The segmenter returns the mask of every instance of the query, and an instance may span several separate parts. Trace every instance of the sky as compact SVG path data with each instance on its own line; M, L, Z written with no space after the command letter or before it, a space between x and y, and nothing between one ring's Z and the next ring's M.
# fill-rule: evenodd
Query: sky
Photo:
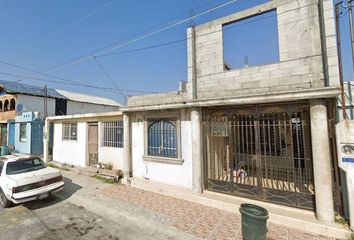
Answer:
M143 32L154 31L178 22L226 3L231 0L180 0L176 1L168 0L64 0L0 0L0 79L14 81L41 86L48 83L48 87L74 91L112 98L124 103L124 95L136 95L154 92L178 91L178 81L187 80L187 54L185 37L187 28L194 24L200 24L268 1L266 0L240 0L190 21L185 22L169 29L128 44L129 40L142 36ZM344 71L344 80L354 80L351 58L348 21L347 14L341 18ZM257 40L267 27L258 28L256 24L248 30L247 38ZM91 57L97 54L96 50L118 45L125 45L108 53L119 53L114 55ZM4 62L56 76L54 78L3 64ZM120 88L125 90L121 92L83 87L82 84L113 89ZM165 46L152 48L141 51L134 50L166 43L176 42ZM256 53L244 51L240 55L247 55L251 64ZM277 54L269 55L263 54L267 61L278 58ZM71 63L76 59L84 60L74 64L66 65L62 63ZM274 24L269 20L264 20L266 26ZM239 60L235 67L245 63ZM276 45L269 48L275 52ZM267 42L273 41L270 34ZM244 43L248 39L241 39L240 43ZM71 86L72 81L80 83Z

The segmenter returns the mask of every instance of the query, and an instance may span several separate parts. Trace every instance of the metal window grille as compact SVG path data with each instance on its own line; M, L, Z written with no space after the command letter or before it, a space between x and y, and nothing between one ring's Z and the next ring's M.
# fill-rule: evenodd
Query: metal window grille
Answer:
M104 147L108 147L123 148L124 144L123 143L123 138L124 134L123 127L123 121L110 121L108 122L102 122L101 127L101 146Z
M21 142L26 142L27 138L27 123L20 123L20 128L19 137Z
M177 158L177 138L176 121L170 120L157 120L149 122L148 133L148 155L155 156L160 156L164 157Z
M63 123L62 128L63 137L61 138L64 140L77 140L77 123Z

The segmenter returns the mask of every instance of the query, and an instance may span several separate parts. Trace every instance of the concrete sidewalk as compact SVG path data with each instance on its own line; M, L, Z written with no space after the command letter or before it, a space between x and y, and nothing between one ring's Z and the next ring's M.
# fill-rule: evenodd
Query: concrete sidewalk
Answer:
M109 184L105 184L94 178L77 174L71 171L62 171L66 184L63 192L58 193L57 197L61 198L66 202L82 207L91 212L100 216L105 219L115 222L120 229L125 229L125 234L118 239L148 239L155 240L171 239L182 240L195 239L193 236L169 227L170 223L169 219L153 212L146 211L131 204L116 200L116 199L108 197L102 194L102 191L107 191L113 186ZM130 232L130 236L126 232Z
M83 187L68 198L68 201L74 204L85 207L86 209L111 220L142 232L148 236L156 236L157 239L242 239L240 227L241 223L239 214L230 213L222 210L156 193L122 185L114 185L104 184L93 178L85 176L79 175L73 172L63 172L64 176L72 181L74 184ZM331 239L324 236L312 234L287 227L269 223L268 226L268 239ZM67 190L72 186L66 185Z

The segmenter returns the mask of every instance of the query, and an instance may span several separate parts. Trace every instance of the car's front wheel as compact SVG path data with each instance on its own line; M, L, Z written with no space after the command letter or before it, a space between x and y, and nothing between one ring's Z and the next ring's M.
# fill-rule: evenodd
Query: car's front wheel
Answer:
M1 188L0 189L0 203L1 207L6 208L11 206L11 201L8 200Z

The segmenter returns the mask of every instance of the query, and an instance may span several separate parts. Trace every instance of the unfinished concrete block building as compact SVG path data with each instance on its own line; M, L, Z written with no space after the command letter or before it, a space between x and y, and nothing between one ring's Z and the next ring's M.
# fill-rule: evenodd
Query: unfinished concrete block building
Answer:
M190 189L197 193L211 191L314 211L318 220L329 223L334 221L334 201L337 188L334 162L332 148L332 127L335 116L335 99L339 92L339 77L333 0L274 0L206 23L187 30L188 52L188 81L184 90L183 86L179 92L135 97L129 98L127 107L123 108L125 124L125 146L132 146L125 149L125 172L134 179L143 178ZM226 59L226 31L235 24L244 25L243 21L257 23L255 19L272 13L276 20L275 30L277 34L275 59L257 64L250 64L247 58L242 66L232 66ZM270 49L264 48L258 55L265 55Z

